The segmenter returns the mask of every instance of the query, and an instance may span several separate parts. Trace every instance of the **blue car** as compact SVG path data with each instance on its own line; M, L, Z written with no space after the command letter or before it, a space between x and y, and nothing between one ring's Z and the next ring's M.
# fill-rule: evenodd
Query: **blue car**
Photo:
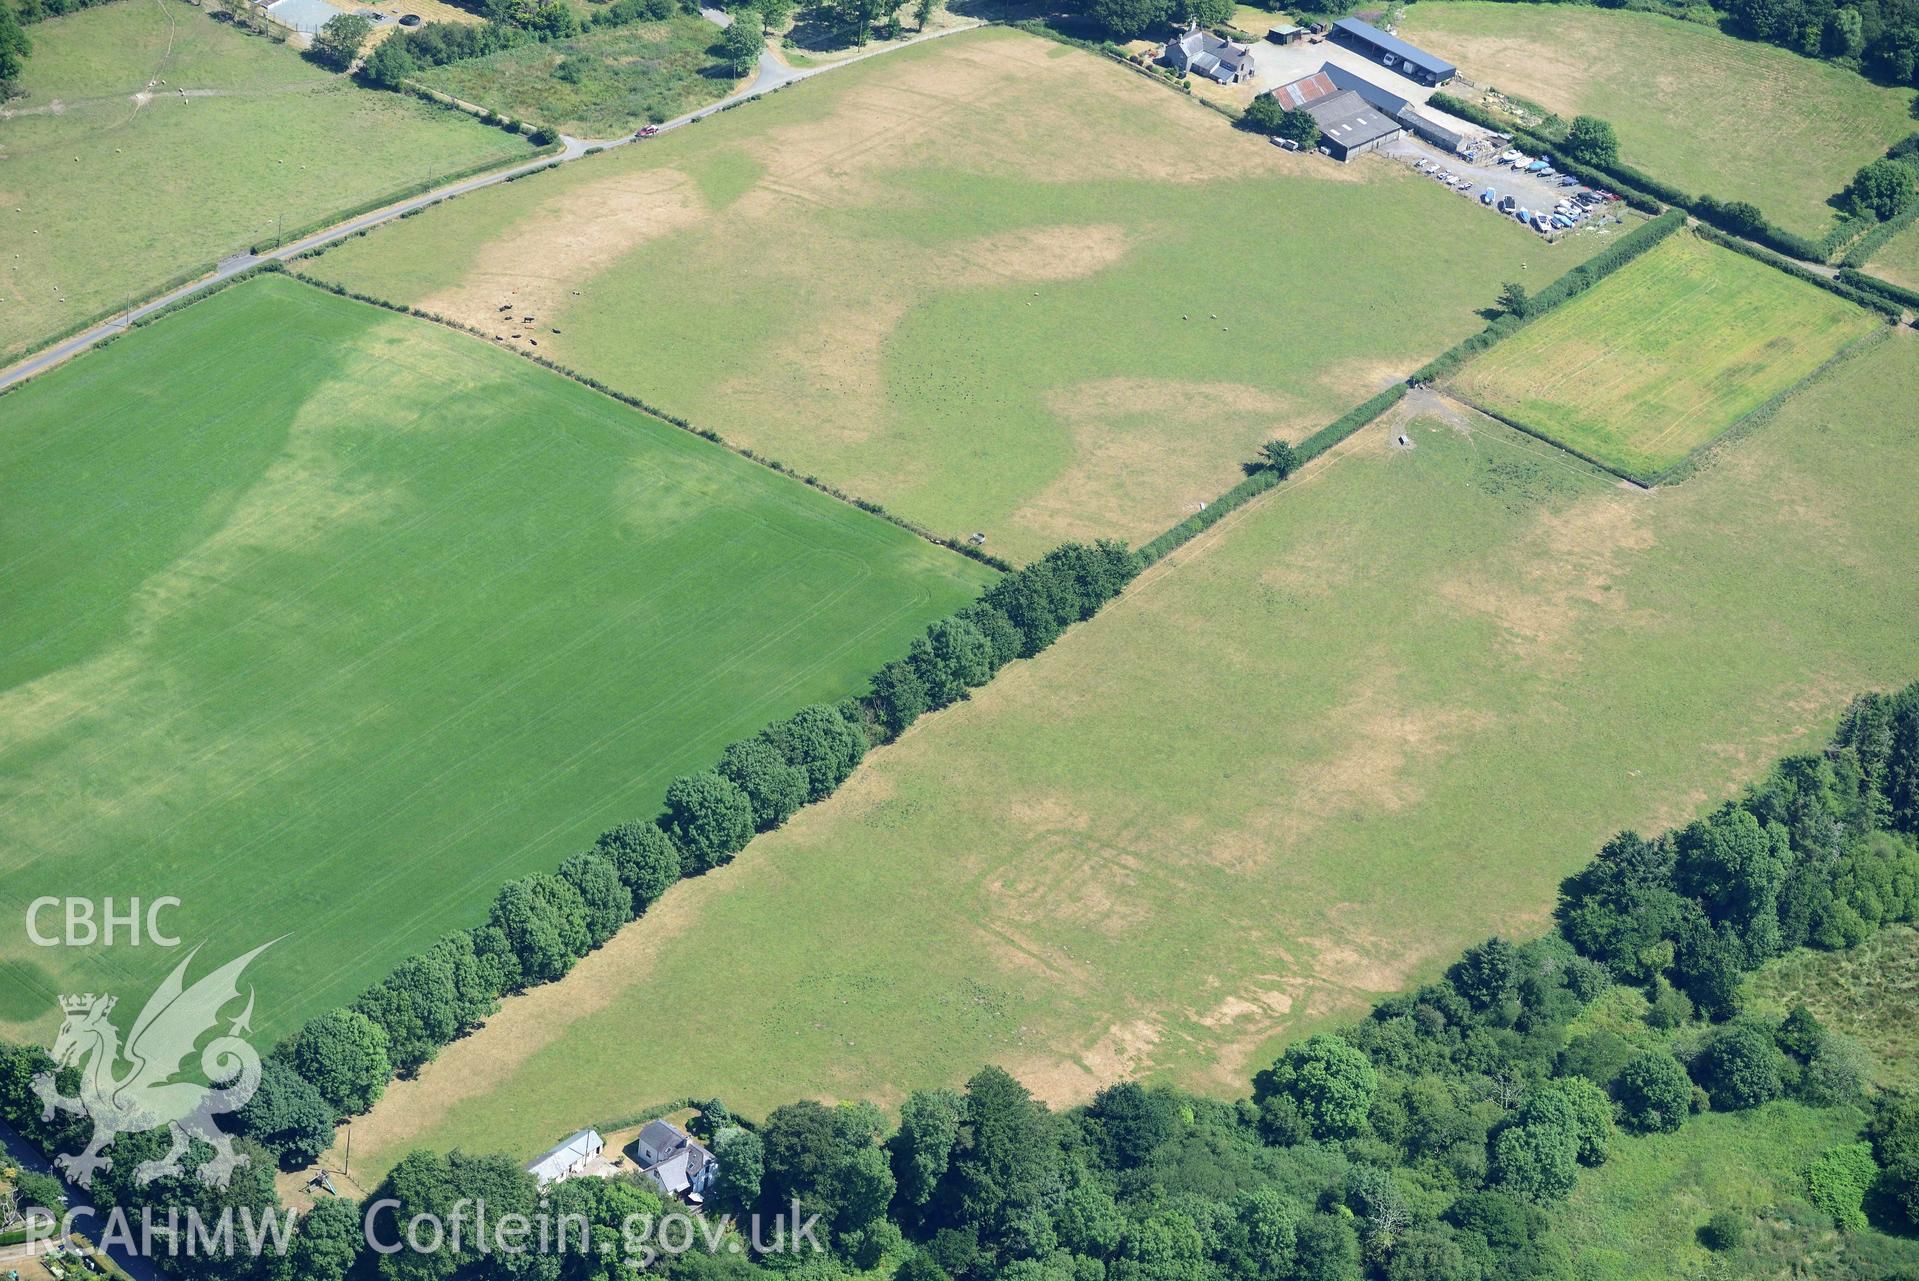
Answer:
M1480 194L1480 200L1482 204L1491 205L1497 200L1497 193L1492 187L1488 187Z

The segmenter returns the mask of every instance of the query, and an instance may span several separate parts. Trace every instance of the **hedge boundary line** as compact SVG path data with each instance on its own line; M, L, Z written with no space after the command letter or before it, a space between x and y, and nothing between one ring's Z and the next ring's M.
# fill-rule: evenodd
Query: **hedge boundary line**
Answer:
M1504 133L1551 157L1560 168L1591 184L1611 187L1643 212L1658 213L1660 204L1682 208L1703 222L1726 230L1733 221L1726 212L1732 202L1724 202L1706 193L1693 195L1618 160L1606 165L1592 165L1569 155L1558 141L1448 94L1435 92L1429 100L1435 106L1481 126ZM1841 247L1860 234L1862 219L1847 216L1830 230L1820 243L1778 227L1760 213L1757 227L1742 218L1730 232L1802 261L1824 263Z
M125 305L93 313L85 318L51 334L35 340L15 355L7 358L7 365L17 364L90 329L149 303L154 299L208 276L218 270L218 259L172 277L160 284L146 288Z
M970 604L933 623L902 657L872 673L867 693L805 707L728 746L713 767L674 779L659 816L616 825L552 873L527 873L500 886L485 922L446 934L428 948L403 959L345 1006L317 1015L274 1050L275 1056L319 1094L318 1083L303 1075L300 1046L317 1023L334 1035L340 1020L360 1019L382 1031L381 1016L415 1034L405 1045L418 1055L401 1062L378 1058L387 1075L355 1101L320 1095L338 1114L367 1112L397 1075L430 1063L444 1047L471 1034L502 998L562 980L576 962L647 913L670 886L725 865L760 835L784 825L792 815L833 795L875 747L894 741L920 716L964 701L1017 659L1034 658L1121 593L1142 568L1136 555L1117 542L1067 543L996 581ZM452 978L453 992L426 987L469 1010L446 1034L419 1024L417 975L451 944L462 945L476 968L493 965L479 1003ZM516 920L530 937L543 911L556 923L575 911L576 939L528 940L510 934ZM902 697L901 668L911 673L917 703ZM587 899L594 876L614 899ZM608 907L619 913L616 923L602 919ZM572 908L551 895L572 893ZM777 791L782 772L792 786Z
M345 210L333 212L323 219L300 226L294 232L277 234L272 239L255 241L247 251L257 256L283 249L289 242L295 242L349 220L433 191L448 184L527 163L527 156L488 161L415 183L362 202ZM546 146L532 148L532 156L551 156L565 149L562 142L556 141Z
M1844 267L1838 272L1837 281L1861 293L1874 295L1909 309L1919 311L1919 292L1892 283L1850 267Z
M1724 448L1768 423L1788 401L1827 376L1834 369L1891 338L1893 329L1889 326L1852 341L1811 372L1736 419L1717 435L1702 443L1656 477L1658 484L1676 484L1690 478Z
M153 285L144 287L125 304L99 311L37 340L7 359L8 366L22 362L85 331L145 305L162 296L214 273L227 254ZM433 190L437 187L523 162L525 158L489 162L438 177L341 212L282 236L272 246L265 241L251 243L245 251L257 256L356 217ZM547 149L537 149L534 154L551 154L563 149L564 144L557 142Z
M1271 466L1261 466L1194 514L1161 533L1137 550L1143 568L1150 567L1261 494L1266 493L1287 478ZM1406 381L1394 383L1310 435L1295 446L1296 467L1302 466L1333 448L1398 404L1411 389Z
M1454 373L1469 357L1487 349L1519 329L1539 319L1633 261L1682 228L1687 220L1684 212L1675 206L1624 235L1621 239L1546 285L1532 300L1525 318L1503 316L1429 361L1409 378L1411 384L1434 383Z
M1524 322L1504 317L1427 362L1407 378L1380 391L1304 439L1295 448L1299 467L1322 455L1395 407L1413 387L1433 382L1459 366L1469 356L1487 348L1616 271L1685 225L1684 213L1674 208L1628 233L1612 246L1551 282L1534 298L1534 309ZM1141 546L1138 553L1143 565L1151 566L1262 493L1274 488L1284 477L1271 467L1260 467L1206 506ZM1637 479L1586 455L1545 434L1456 396L1491 417L1619 477L1641 484Z
M1895 236L1919 219L1919 201L1915 201L1903 211L1892 218L1880 223L1850 247L1840 261L1841 267L1854 268L1864 267L1873 255Z
M316 289L399 314L426 320L469 335L558 374L656 420L714 443L734 454L895 525L928 542L1007 574L1016 568L1006 559L945 538L867 499L851 495L813 475L799 472L783 463L728 441L717 432L701 426L550 358L502 345L481 329L443 315L399 303L313 277L288 264L282 268L292 278ZM295 260L316 257L331 245L297 255ZM371 228L353 234L365 236Z
M1701 224L1694 229L1697 235L1724 248L1737 252L1800 280L1825 290L1841 298L1878 313L1895 323L1903 318L1902 309L1889 300L1848 286L1756 244L1724 233L1711 226Z
M1627 471L1616 465L1605 462L1564 441L1550 432L1488 406L1456 388L1449 385L1443 390L1447 396L1517 432L1545 443L1605 473L1644 489L1652 488L1652 481Z

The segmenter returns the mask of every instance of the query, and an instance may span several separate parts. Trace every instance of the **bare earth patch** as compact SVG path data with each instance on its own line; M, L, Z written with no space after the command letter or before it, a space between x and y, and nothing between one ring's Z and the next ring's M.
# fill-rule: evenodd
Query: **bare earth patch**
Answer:
M577 281L588 280L630 250L664 234L690 226L706 211L696 183L676 170L660 169L630 173L582 186L545 201L500 238L485 243L469 275L457 286L425 298L419 306L513 341L514 333L535 337L551 327L550 320Z
M954 264L962 268L961 277L988 283L1064 281L1089 276L1120 261L1131 246L1131 236L1124 227L1104 225L1031 228L960 243L948 251Z

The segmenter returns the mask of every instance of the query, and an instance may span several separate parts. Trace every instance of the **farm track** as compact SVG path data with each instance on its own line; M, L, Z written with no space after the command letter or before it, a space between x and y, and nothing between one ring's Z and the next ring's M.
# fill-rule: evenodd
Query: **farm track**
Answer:
M562 152L451 183L340 222L262 254L244 252L221 259L210 273L94 324L79 333L0 370L0 393L61 364L107 339L126 332L141 321L268 262L287 262L440 202L529 175L554 165L569 163L635 142L632 136L606 140L583 139L562 135ZM805 79L937 39L989 25L977 22L932 32L817 67L793 69L768 52L761 55L759 71L753 82L730 96L661 124L662 134ZM702 12L722 28L728 17L716 9Z

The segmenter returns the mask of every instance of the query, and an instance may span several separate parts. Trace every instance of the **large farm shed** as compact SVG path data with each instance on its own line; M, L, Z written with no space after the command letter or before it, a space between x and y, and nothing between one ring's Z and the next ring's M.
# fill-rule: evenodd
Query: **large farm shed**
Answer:
M1370 151L1401 136L1404 130L1399 120L1374 106L1354 91L1343 90L1308 104L1305 109L1314 119L1321 131L1321 145L1333 158L1343 162Z
M1362 54L1411 79L1430 86L1441 86L1452 80L1457 73L1457 66L1358 19L1342 18L1334 23L1330 36L1333 41Z
M1320 104L1337 103L1342 121L1351 104L1338 101L1356 96L1400 127L1409 130L1447 152L1458 151L1463 136L1420 113L1411 102L1336 64L1326 63L1316 72L1271 91L1274 98L1288 109L1305 109L1317 119ZM1355 140L1344 146L1335 153L1342 161L1371 148ZM1375 146L1391 140L1391 135L1382 134L1372 142ZM1322 133L1330 135L1332 131L1322 122Z

